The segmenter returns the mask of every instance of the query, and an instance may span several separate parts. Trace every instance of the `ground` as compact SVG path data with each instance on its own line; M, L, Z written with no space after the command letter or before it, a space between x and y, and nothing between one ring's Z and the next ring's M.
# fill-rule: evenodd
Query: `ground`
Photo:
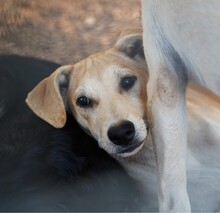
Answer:
M0 0L0 54L16 54L26 56L31 56L49 60L63 64L72 64L88 56L93 53L106 49L112 46L117 38L121 30L128 27L136 27L141 26L141 19L140 0L64 0Z

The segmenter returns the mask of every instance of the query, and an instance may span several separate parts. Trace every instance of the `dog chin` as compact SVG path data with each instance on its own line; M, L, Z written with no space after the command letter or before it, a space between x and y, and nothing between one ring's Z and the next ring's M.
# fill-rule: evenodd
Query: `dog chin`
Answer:
M132 156L138 153L142 148L144 144L144 141L143 141L141 142L140 142L131 147L128 147L119 151L120 152L117 152L114 154L118 157L124 158Z

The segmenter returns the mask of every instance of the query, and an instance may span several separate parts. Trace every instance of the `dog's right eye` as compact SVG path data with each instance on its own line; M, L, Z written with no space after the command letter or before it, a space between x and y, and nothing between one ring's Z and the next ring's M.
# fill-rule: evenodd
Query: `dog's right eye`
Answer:
M92 107L93 105L93 104L92 100L86 97L86 96L82 96L78 98L77 99L76 104L80 107L84 108L88 107Z
M127 90L131 89L134 85L137 79L137 77L135 76L126 76L122 78L120 83L120 87L127 91Z

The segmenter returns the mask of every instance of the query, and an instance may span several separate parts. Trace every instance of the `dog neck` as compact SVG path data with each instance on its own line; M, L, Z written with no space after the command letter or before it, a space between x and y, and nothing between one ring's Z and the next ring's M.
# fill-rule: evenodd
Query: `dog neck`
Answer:
M127 157L116 157L114 156L119 163L123 166L130 175L136 179L142 179L140 178L146 175L144 174L141 175L140 173L146 172L146 171L154 173L156 172L156 161L153 148L152 140L150 135L149 134L146 140L145 139L144 145L140 151L134 155Z

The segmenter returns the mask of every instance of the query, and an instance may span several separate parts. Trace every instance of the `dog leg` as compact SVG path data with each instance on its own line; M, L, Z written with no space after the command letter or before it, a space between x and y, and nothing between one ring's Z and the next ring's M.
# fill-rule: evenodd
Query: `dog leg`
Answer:
M187 134L187 125L185 103L185 88L187 80L186 70L179 56L172 47L169 42L167 42L162 32L152 21L149 16L143 18L144 32L143 38L145 55L149 70L149 80L147 88L148 98L149 115L148 115L155 148L155 155L157 159L158 166L159 192L159 207L160 211L165 212L175 211L176 212L186 212L190 211L190 205L188 195L186 189L186 156ZM143 10L145 10L144 0L143 3Z
M156 75L150 79L149 84L147 89L149 93L149 100L148 104L149 110L150 126L152 126L151 132L154 139L155 151L155 156L157 156L159 184L159 203L160 211L189 211L190 207L188 197L186 190L186 147L187 141L186 134L187 130L186 123L185 102L184 93L177 86L178 78L170 73L170 69L165 64L159 67L150 65L149 68Z
M186 146L187 142L186 133L187 132L185 106L185 95L183 89L179 88L179 80L173 71L172 68L158 58L151 58L148 54L147 59L153 61L149 64L150 78L147 89L149 96L148 95L149 100L148 104L150 116L149 116L152 128L151 130L153 136L158 166L159 188L159 199L160 211L189 211L190 207L188 197L186 190Z

